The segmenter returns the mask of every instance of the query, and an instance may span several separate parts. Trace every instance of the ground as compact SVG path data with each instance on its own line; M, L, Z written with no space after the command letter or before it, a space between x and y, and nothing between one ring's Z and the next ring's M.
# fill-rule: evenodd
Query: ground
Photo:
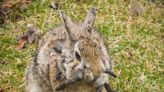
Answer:
M78 21L82 21L85 16L87 11L92 7L97 7L98 11L95 23L95 25L100 32L103 36L109 50L110 56L115 63L114 70L118 77L116 78L112 78L109 80L111 84L113 89L117 92L164 92L164 19L163 8L159 4L158 6L145 0L138 0L141 6L141 14L138 16L134 14L130 14L137 12L130 4L130 0L95 0L91 1L83 0L64 0L63 2L59 1L59 10L54 10L50 9L49 5L52 0L36 0L24 10L17 12L13 12L22 17L18 20L13 20L14 16L8 19L6 25L0 27L0 92L23 92L24 78L25 71L28 64L34 51L35 45L27 45L25 49L21 50L17 50L16 47L18 43L16 40L16 36L26 31L27 24L33 24L42 30L41 32L43 33L49 30L62 23L61 19L59 15L59 11L62 10L66 11L74 20Z

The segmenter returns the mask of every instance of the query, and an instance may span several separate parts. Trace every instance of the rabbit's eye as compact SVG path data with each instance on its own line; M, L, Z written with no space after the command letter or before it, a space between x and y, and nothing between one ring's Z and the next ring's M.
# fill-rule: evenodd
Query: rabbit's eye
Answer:
M92 32L92 28L91 27L87 27L86 29L90 34Z
M75 56L77 60L81 61L81 58L79 54L77 53L79 52L75 52Z
M53 50L58 53L61 53L61 49L54 47L53 46Z

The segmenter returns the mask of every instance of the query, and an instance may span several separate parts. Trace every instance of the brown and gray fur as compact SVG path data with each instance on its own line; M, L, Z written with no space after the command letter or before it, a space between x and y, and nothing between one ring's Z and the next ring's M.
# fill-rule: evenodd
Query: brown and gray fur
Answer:
M103 70L104 65L102 61L100 49L100 44L96 41L92 41L94 40L88 38L84 38L75 43L74 50L74 62L81 62L82 64L82 68L81 66L77 67L74 68L77 68L72 70L76 70L80 69L83 70L76 73L76 74L80 74L78 73L81 72L81 75L84 77L79 76L82 78L77 79L78 76L74 78L66 80L66 83L61 83L59 87L57 87L58 90L67 87L68 83L70 86L72 81L72 83L75 83L80 80L84 80L89 82L93 84L95 86L96 92L103 92L104 87L106 88L107 92L112 92L112 90L108 82L109 82L108 78L108 74L104 72L104 68ZM80 65L79 63L78 65Z
M71 19L67 15L62 12L61 13L62 18L65 25L66 29L68 32L72 41L72 46L73 46L78 43L80 43L82 44L78 46L83 48L83 50L82 51L78 51L83 53L82 55L82 59L85 59L81 61L85 63L86 65L87 63L90 69L86 71L90 71L89 75L94 75L90 78L93 82L94 78L94 77L98 77L96 81L96 85L99 86L109 84L108 81L108 75L103 72L107 70L106 69L109 71L112 71L112 65L108 55L107 50L104 44L103 39L100 35L93 27L93 25L95 17L95 10L93 7L89 12L84 22L85 23L73 23ZM97 92L101 92L102 88L101 86L100 91L98 88ZM83 40L86 38L91 39L89 40ZM108 92L110 92L112 91L111 88L110 88ZM63 83L63 85L61 86L67 85ZM84 78L85 76L85 74L87 73L84 73ZM73 51L76 52L76 51L77 50ZM108 89L107 87L106 89ZM89 52L91 53L88 53Z
M68 47L70 47L70 41L67 34L67 31L66 31L64 26L59 26L53 30L48 32L43 36L41 38L38 42L37 47L36 54L30 64L27 70L26 77L26 83L25 88L26 86L26 92L59 92L61 91L55 91L55 87L64 80L60 79L62 80L57 80L56 77L58 70L56 67L58 66L58 60L59 62L61 58L62 60L62 56L66 56L66 60L68 56L68 60L66 61L71 61L71 57L72 58L68 50L68 54L70 55L65 54L65 50L69 49L72 50ZM93 92L95 89L93 85L84 81L81 82L74 85L70 86L61 92ZM58 50L62 49L61 53L58 52ZM78 63L72 63L73 66L73 64L78 65ZM73 73L75 73L74 70ZM71 65L70 63L69 65ZM68 74L70 74L69 72ZM85 89L87 90L84 90Z
M83 38L83 36L87 38L89 34L90 36L90 32L86 35L87 32L84 32L82 28L86 28L86 31L90 31L90 28L93 30L93 28L89 27L83 27L87 25L82 25L81 23L77 24L76 24L72 25L71 23L73 29L74 28L80 30L78 34L72 34L72 32L69 32L67 27L62 25L58 27L53 30L48 32L38 41L36 57L35 55L34 59L29 66L26 76L26 91L29 92L56 92L55 89L55 88L58 84L62 82L62 80L56 80L56 78L55 78L58 71L56 68L58 65L59 57L63 56L55 50L69 48L71 51L70 47L78 41L77 39ZM93 84L89 83L88 84L85 80L70 86L64 90L62 91L67 92L91 92L95 91L95 87ZM95 31L91 31L92 32L96 35L92 35L93 39L98 40L102 39L99 34ZM100 44L100 47L104 48L103 40ZM103 54L108 56L108 54L106 53L104 54L103 50L106 51L106 49L101 49ZM71 35L71 42L70 41L68 37L68 35ZM80 63L74 62L73 63L73 64L77 65ZM73 70L73 72L69 72L71 73L75 73L77 72ZM106 59L106 58L103 60L109 60L108 58ZM83 26L81 27L76 27L78 26ZM84 33L84 35L80 35L83 33ZM95 71L91 71L95 74L97 74L93 72ZM67 34L67 30L68 32L68 34ZM74 36L75 38L72 37ZM68 74L66 75L69 75L69 73Z
M93 8L91 9L90 9L88 13L86 18L85 19L83 23L74 23L69 16L68 16L63 12L61 12L61 15L66 28L72 41L73 44L74 42L74 44L80 39L82 39L86 37L90 37L91 39L99 42L100 46L100 52L102 53L101 56L103 59L104 65L107 65L104 67L111 69L109 70L113 71L112 62L110 58L109 57L108 51L104 43L103 38L100 34L96 29L94 26L94 23L96 15L96 10L97 9Z
M59 49L60 50L65 48L69 48L69 39L66 31L64 26L59 26L53 30L48 32L38 41L36 54L33 59L28 68L26 75L26 91L29 92L53 92L54 86L55 84L56 86L56 72L58 72L57 68L56 70L58 60L61 55L60 53L61 52L55 51Z
M75 52L78 52L81 59L85 64L86 65L84 75L84 79L95 83L96 88L96 92L102 92L104 86L106 88L107 92L111 92L113 91L110 86L109 84L108 75L108 74L104 72L105 67L101 55L102 54L100 50L101 50L100 47L100 43L98 41L88 38L84 38L80 40L75 44L75 50L76 48Z

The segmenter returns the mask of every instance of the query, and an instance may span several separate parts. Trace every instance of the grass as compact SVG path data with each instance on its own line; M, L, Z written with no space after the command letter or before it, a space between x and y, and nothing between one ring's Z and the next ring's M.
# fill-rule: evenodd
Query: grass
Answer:
M147 0L140 2L144 10L143 14L137 17L132 16L131 19L128 13L129 4L129 0L100 0L88 1L83 0L80 2L76 2L73 0L65 1L67 2L59 2L60 6L60 10L65 10L74 20L81 21L84 19L87 10L91 7L98 7L99 11L96 18L95 24L104 37L106 43L109 49L110 54L115 64L114 70L118 76L116 79L111 79L110 81L113 88L118 92L164 92L164 14L162 15L163 8L160 8L154 5L148 3ZM27 9L18 13L22 18L22 19L14 22L8 21L6 25L0 28L0 92L23 92L23 86L25 70L28 63L31 59L31 55L34 51L34 45L28 45L26 49L20 50L16 50L17 41L16 40L16 36L20 34L24 31L26 31L26 25L30 23L35 25L41 29L43 33L53 28L62 22L59 16L59 10L55 11L49 8L51 0L45 0L41 1L39 0L35 0Z

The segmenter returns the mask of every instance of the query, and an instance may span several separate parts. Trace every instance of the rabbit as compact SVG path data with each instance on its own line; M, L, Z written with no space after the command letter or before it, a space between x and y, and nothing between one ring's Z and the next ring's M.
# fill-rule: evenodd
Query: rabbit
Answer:
M71 50L69 51L73 51L69 48L75 45L74 44L79 40L76 40L84 37L88 37L90 34L90 30L94 30L90 27L89 26L86 30L87 32L80 31L79 34L75 34L75 35L70 32L67 26L68 24L66 26L66 22L62 15L65 24L58 27L57 27L51 31L49 31L44 35L41 38L38 42L37 47L36 54L33 59L27 70L26 77L26 91L29 92L56 92L56 86L57 86L68 80L68 81L74 79L77 75L81 79L87 74L85 69L83 69L85 65L85 62L70 62L73 61L71 60L76 61L72 59L66 59L64 60L68 60L69 63L67 64L63 64L59 61L63 61L62 53L65 52L64 49L67 53L67 49L64 48L68 48ZM75 85L70 86L65 89L61 91L68 92L91 92L95 91L95 87L90 83L86 83L86 81L84 80L80 82L75 84ZM95 35L92 35L93 39L95 38L97 39L94 39L99 41L101 37L99 37L100 35L95 31L92 32L97 35L93 36ZM102 51L99 52L102 52L103 50L106 51L106 49L103 43L102 41L100 45ZM58 78L58 75L59 77L62 71L62 74L66 74L63 76L66 77L66 80L63 80L63 78ZM105 58L109 56L108 55L109 54L103 52L102 55L104 54ZM71 24L74 29L78 28L76 25L74 26ZM107 73L111 73L112 74L110 70L107 71L104 69ZM81 36L80 32L82 33L86 33L82 36ZM76 58L78 54L75 53ZM92 14L90 12L88 16ZM61 70L65 68L67 70ZM79 23L78 25L80 26L81 24ZM88 32L88 33L86 36L85 34ZM91 20L92 21L93 21L92 17ZM71 39L71 40L69 39L70 37ZM107 56L105 56L105 54L107 55ZM107 58L103 59L105 60ZM74 39L73 37L74 35Z
M86 17L84 22L82 23L74 23L69 16L68 16L62 11L60 12L62 13L60 13L64 24L66 29L67 30L71 40L72 40L72 44L75 44L78 40L86 37L90 37L93 40L97 40L99 42L100 46L101 57L103 58L103 62L105 66L106 69L111 71L112 73L113 71L113 66L112 66L113 64L110 58L109 59L108 51L104 43L103 38L94 26L94 23L96 15L96 10L95 8L91 8L88 13Z
M36 52L34 56L27 69L26 73L25 88L26 92L92 92L96 89L95 88L92 84L87 83L84 81L76 84L78 85L71 86L61 91L56 91L56 87L65 80L70 79L77 73L76 69L72 69L73 66L77 67L81 66L81 63L79 62L72 62L73 60L71 52L73 54L70 44L69 36L63 25L61 25L46 33L37 41ZM64 64L63 62L64 59ZM65 69L67 70L62 70ZM61 75L62 72L62 77ZM65 77L67 78L62 78Z
M88 60L84 61L83 60L84 64L90 62L89 66L90 65L93 65L89 68L93 68L91 74L95 74L95 75L96 76L92 76L92 77L91 80L94 80L92 78L96 77L98 77L96 81L97 88L97 92L102 92L103 84L108 92L112 92L111 88L108 82L108 75L105 73L107 73L113 76L114 77L116 77L117 76L113 73L112 64L109 58L109 56L107 52L107 50L104 44L103 39L99 33L97 32L95 28L93 28L94 20L95 20L96 10L95 8L92 8L88 13L86 18L84 22L85 23L73 23L71 19L63 12L61 12L61 14L64 24L69 35L71 40L72 40L72 45L74 45L80 40L87 38L88 38L91 40L88 42L86 39L87 44L86 45L90 43L89 42L96 42L98 44L94 46L98 46L97 49L93 50L94 51L99 50L96 52L100 52L99 55L99 59L96 59L99 61L94 61L98 63L97 64L93 63L93 60ZM66 82L66 83L62 82L58 88L57 86L57 90L63 89L63 88L67 87L67 83L72 82L72 84L79 80L77 77L79 77L78 76L73 79L64 81ZM85 44L83 49L83 50L85 49ZM96 69L98 68L103 68L101 69ZM94 55L90 56L93 57L94 57ZM89 54L85 56L89 56ZM97 75L98 74L97 76L96 73L97 70ZM90 51L89 48L88 51ZM83 42L85 42L84 40ZM83 57L85 57L84 55ZM95 66L97 67L94 67ZM85 76L85 73L84 74ZM63 86L65 87L62 87Z

